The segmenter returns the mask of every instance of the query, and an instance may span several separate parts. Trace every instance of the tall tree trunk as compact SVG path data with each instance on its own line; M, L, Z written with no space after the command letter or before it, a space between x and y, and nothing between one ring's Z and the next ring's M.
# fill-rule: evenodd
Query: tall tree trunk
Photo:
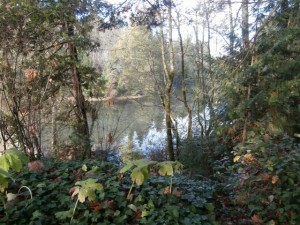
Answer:
M215 100L215 79L214 74L212 68L212 64L211 45L211 41L210 43L211 37L211 29L210 16L209 12L211 7L206 3L205 5L206 9L206 15L207 35L207 40L208 60L208 70L210 82L210 86L209 87L211 91L211 92L207 97L207 104L209 111L209 123L210 124L206 125L206 136L209 136L210 133L213 128L213 120L215 119L215 115L213 107L213 104ZM208 93L208 90L206 90L206 93ZM206 114L205 111L204 114ZM206 121L206 116L205 119Z
M72 60L71 70L71 74L73 86L73 94L76 102L75 113L77 120L77 126L76 128L78 133L82 138L83 142L81 147L83 148L82 156L83 158L87 157L91 157L91 147L90 140L89 129L86 110L85 103L85 99L82 90L81 76L77 66L78 58L77 49L73 42L69 40L68 44L68 48L70 56ZM68 24L68 35L71 39L74 35L74 25L72 24Z
M245 54L244 63L244 68L246 68L251 64L250 59L251 61L251 58L249 50L250 43L249 42L249 9L248 4L249 6L249 0L243 0L242 3L242 33L243 45ZM247 128L251 114L250 106L249 104L251 96L251 83L249 83L247 89L247 106L245 110L245 115L242 133L242 143L245 143L247 136Z
M173 47L172 30L172 14L171 7L173 6L169 6L168 9L168 14L169 36L169 70L167 65L166 56L165 58L166 53L164 39L163 25L161 23L160 29L161 47L162 61L164 69L164 75L166 83L165 82L164 98L164 102L163 102L165 114L165 121L166 129L167 143L166 149L168 153L170 161L175 161L175 157L173 143L172 127L171 112L171 92L173 83L174 75L174 51ZM161 22L162 20L162 16L160 13L159 17L160 15Z
M242 0L242 31L243 47L246 49L250 48L249 47L249 11L248 6L249 4L249 0Z

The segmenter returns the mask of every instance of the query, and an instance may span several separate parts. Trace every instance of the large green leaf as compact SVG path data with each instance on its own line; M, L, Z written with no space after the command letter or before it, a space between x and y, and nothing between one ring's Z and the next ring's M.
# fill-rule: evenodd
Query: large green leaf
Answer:
M17 171L15 172L20 172L23 166L22 163L17 154L14 154L16 153L12 151L5 153L5 157L9 163L12 170Z
M172 176L174 175L173 165L173 162L167 161L163 162L162 162L158 164L159 170L160 171L158 171L161 176L167 176L165 175Z
M120 170L120 173L124 173L132 168L134 165L132 161L128 161L124 167Z
M16 149L10 149L6 151L4 155L0 157L0 168L1 168L6 171L7 171L10 169L14 170L14 171L18 172L22 169L24 164L25 164L29 161L27 156L22 152Z
M83 188L80 188L78 194L78 199L81 203L85 202L86 197L88 196L88 192L87 189Z
M147 159L139 159L141 160L137 160L133 161L133 164L138 167L148 167L148 166L156 164L156 161L152 161Z
M4 179L4 178L0 176L0 192L4 192L7 187L8 187L8 183L7 179Z
M10 165L5 156L6 155L4 155L0 157L0 169L5 170L3 171L8 171L10 167Z
M95 191L98 190L100 191L103 190L103 186L99 183L97 183L97 179L95 179L89 178L89 179L82 181L78 181L74 184L82 187L75 187L75 191L73 192L72 197L73 197L78 194L78 199L81 203L85 202L86 197L87 198L91 201L95 199L96 198Z
M10 177L10 174L5 170L1 168L0 169L0 177L6 178Z
M132 175L131 173L132 181L134 182L138 185L140 185L138 186L142 185L145 179L143 172L141 167L136 167L136 168L132 170Z

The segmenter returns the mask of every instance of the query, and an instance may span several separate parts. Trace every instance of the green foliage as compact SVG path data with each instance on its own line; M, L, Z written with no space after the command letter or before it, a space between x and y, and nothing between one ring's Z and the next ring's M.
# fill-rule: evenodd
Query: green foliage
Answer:
M8 183L7 179L10 178L10 174L7 172L10 170L12 170L16 172L20 172L24 165L24 164L28 163L29 160L24 153L16 149L10 149L6 151L4 155L0 156L0 191L3 192L8 187Z
M132 170L131 175L132 182L138 184L136 185L141 185L145 182L144 181L148 179L150 174L150 166L152 166L156 163L155 161L151 161L147 159L142 159L140 160L128 161L124 167L120 170L120 173L124 173L129 170Z
M89 178L89 179L82 181L78 181L74 184L78 186L75 186L71 197L73 198L76 195L78 195L78 199L81 203L85 202L85 200L87 197L89 201L91 201L95 200L96 197L95 192L96 190L100 191L103 190L103 186L101 184L97 183L97 179L95 179Z
M247 145L237 145L233 153L236 155L234 159L235 163L233 167L237 175L235 179L235 189L237 190L235 198L238 204L246 205L253 214L260 217L265 223L272 221L277 221L283 224L299 224L300 218L300 182L300 174L299 170L300 164L300 145L296 143L293 139L287 136L267 137L251 133L247 141Z
M221 143L217 142L217 135L209 137L203 137L184 143L182 149L180 153L179 160L182 161L185 166L186 171L192 176L201 176L208 177L212 175L213 173L222 169L224 171L226 168L222 166L224 158L228 155L228 151L226 147ZM219 166L216 165L219 164Z
M175 173L179 173L183 167L183 164L178 161L162 161L164 162L157 163L156 166L157 167L159 168L158 173L162 176L174 176Z
M8 207L6 217L3 212L3 208L0 207L0 223L9 224L70 224L70 219L74 213L72 224L79 224L83 225L88 224L114 224L118 225L131 224L155 224L159 225L168 224L187 224L191 225L208 224L213 224L214 216L212 197L214 190L214 186L208 182L202 182L191 180L184 176L174 175L173 184L177 191L176 195L165 194L164 190L169 185L164 178L160 176L151 176L146 180L144 180L143 186L137 186L132 193L133 197L131 201L126 200L126 194L130 188L132 181L125 176L121 179L118 179L120 169L111 163L101 163L97 161L90 160L85 162L73 161L56 162L52 161L45 161L45 173L33 173L27 170L22 170L20 174L14 174L15 184L9 188L13 191L18 189L19 186L30 185L34 198L26 201L20 201ZM80 190L87 190L83 192L82 203L76 206L76 212L74 212L74 202L70 196L79 198ZM146 161L135 162L133 169L139 166L148 164ZM79 190L75 195L74 192L69 193L69 190ZM102 190L100 183L104 186ZM95 194L90 195L91 191Z

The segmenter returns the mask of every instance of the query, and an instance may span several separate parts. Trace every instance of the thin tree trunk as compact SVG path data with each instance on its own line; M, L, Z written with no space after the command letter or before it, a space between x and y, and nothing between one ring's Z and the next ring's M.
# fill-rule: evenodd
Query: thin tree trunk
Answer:
M181 89L183 98L183 102L185 107L188 114L188 125L187 140L192 140L192 110L188 103L187 98L186 75L185 77L185 55L184 51L183 40L180 28L181 28L179 16L179 13L177 13L177 19L178 25L177 23L177 28L179 39L180 48L181 64L181 82L182 86Z
M247 99L248 105L246 109L244 122L242 134L242 144L246 144L245 143L247 136L247 127L251 114L251 112L249 104L250 99L251 95L251 85L248 85L247 92Z
M56 157L58 157L57 140L57 133L56 116L57 113L56 108L56 98L53 98L51 120L51 124L52 128L51 133L52 133L51 138L52 136L51 143L51 150L52 154Z
M229 23L230 33L229 40L230 38L229 42L230 40L229 46L229 50L230 56L232 56L234 52L234 42L235 38L233 22L233 17L232 4L231 0L228 1L229 11Z
M247 49L249 48L249 15L249 11L248 7L249 3L249 0L242 0L242 36L244 48Z

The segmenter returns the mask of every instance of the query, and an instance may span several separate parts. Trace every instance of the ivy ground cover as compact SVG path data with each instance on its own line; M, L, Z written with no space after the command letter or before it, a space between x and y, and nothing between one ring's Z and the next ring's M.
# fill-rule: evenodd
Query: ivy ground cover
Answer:
M20 173L13 174L14 181L9 183L7 193L18 193L14 199L8 199L8 195L4 195L3 201L0 205L0 224L32 224L36 225L43 224L51 225L64 224L99 224L106 225L118 224L122 225L131 224L152 224L163 225L190 224L205 225L214 224L214 206L211 199L215 188L211 183L192 180L182 175L173 175L172 180L172 191L170 191L170 179L166 176L162 176L154 170L149 170L149 178L140 185L133 184L129 173L120 173L120 169L116 164L91 160L83 162L75 161L52 161L48 160L43 163L43 168L33 169L24 168ZM28 187L30 191L26 188L19 189L24 186Z

